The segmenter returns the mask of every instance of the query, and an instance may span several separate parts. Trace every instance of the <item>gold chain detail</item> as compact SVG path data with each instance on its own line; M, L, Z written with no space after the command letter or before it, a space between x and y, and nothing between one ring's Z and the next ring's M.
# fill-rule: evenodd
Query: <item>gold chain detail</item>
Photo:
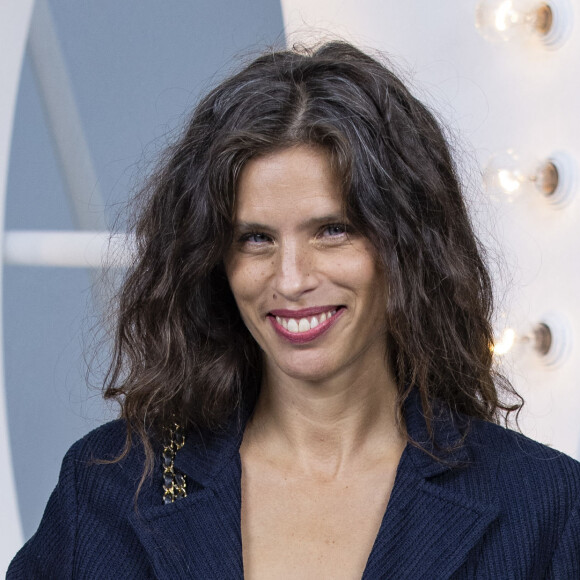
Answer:
M176 473L174 469L174 461L177 451L182 448L185 442L185 437L179 425L174 422L173 426L167 429L168 435L168 442L164 445L162 457L163 459L163 504L173 503L177 499L187 497L186 488L186 477L184 474Z

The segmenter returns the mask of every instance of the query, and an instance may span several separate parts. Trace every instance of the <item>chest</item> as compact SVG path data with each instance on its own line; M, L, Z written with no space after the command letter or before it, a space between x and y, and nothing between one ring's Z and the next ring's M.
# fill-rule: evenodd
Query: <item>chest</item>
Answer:
M346 481L316 481L306 478L258 474L249 468L242 477L242 497L241 520L243 555L245 578L252 580L271 578L289 579L294 578L306 579L313 578L360 579L382 522L394 481L395 469L384 469L350 478Z

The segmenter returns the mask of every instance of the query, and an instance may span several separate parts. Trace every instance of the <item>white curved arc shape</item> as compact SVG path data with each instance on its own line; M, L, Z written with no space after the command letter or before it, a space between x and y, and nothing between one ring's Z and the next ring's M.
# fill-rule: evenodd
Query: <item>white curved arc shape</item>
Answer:
M36 0L35 8L32 15L28 45L29 52L39 92L44 106L45 116L55 147L66 186L66 191L71 203L72 214L78 228L82 230L106 230L104 206L90 152L84 133L80 116L53 20L47 0Z
M4 230L5 205L10 149L15 109L22 66L34 0L3 0L0 4L0 36L6 49L0 53L0 134L0 227ZM8 564L23 541L23 535L18 506L9 442L6 405L3 350L2 322L0 313L0 465L2 465L2 476L0 482L0 576L4 577ZM0 305L2 300L2 269L0 265ZM0 236L0 253L3 253L3 236Z
M111 266L120 267L128 266L131 262L132 256L132 246L125 234L113 234L101 231L6 231L4 235L4 246L3 255L5 264L35 266L72 267L81 267L98 268Z

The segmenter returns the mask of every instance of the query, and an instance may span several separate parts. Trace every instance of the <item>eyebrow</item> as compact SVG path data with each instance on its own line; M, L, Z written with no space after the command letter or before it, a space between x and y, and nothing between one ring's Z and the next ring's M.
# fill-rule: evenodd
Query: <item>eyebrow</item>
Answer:
M348 221L343 213L339 214L331 214L320 216L310 218L300 224L300 229L310 229L310 228L327 224L340 223L344 223ZM268 232L274 229L270 226L256 222L236 221L238 222L234 222L233 226L236 231L261 231Z

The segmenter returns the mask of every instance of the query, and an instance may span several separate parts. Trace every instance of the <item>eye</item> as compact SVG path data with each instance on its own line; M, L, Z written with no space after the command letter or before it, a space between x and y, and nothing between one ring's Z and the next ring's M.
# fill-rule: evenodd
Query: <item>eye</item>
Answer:
M329 224L324 227L321 233L322 237L338 237L343 236L347 234L348 230L347 226L344 224Z
M266 234L259 232L250 232L240 236L239 243L243 245L258 245L265 244L271 241L271 237Z

